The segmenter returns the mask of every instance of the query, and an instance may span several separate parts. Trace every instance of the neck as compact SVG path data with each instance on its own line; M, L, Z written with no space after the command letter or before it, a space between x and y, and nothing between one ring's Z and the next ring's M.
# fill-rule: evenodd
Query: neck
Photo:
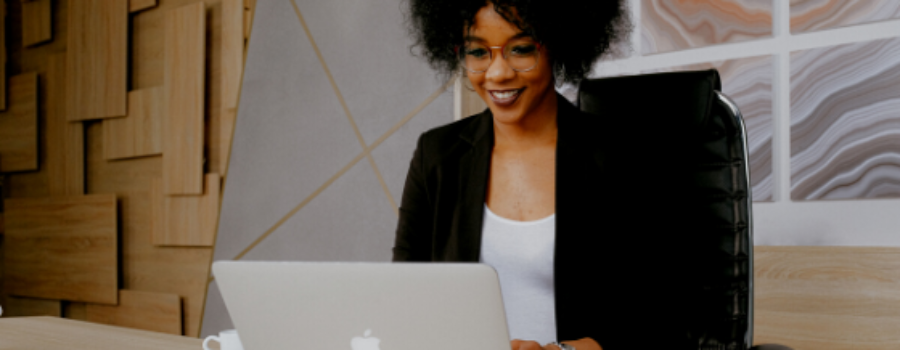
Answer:
M551 142L555 144L557 136L557 94L549 94L545 100L538 108L527 115L511 123L504 123L494 120L494 125L495 147L508 148L506 147L523 148L527 148L544 145Z

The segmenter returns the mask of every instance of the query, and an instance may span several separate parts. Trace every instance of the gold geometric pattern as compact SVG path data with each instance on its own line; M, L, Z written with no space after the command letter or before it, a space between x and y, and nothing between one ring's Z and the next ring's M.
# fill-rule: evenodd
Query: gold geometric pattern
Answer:
M329 69L327 64L316 43L295 1L290 1L309 41L319 60L337 98L346 115L363 150L350 161L299 203L246 247L232 259L239 260L267 238L284 223L308 204L357 163L364 158L368 160L381 185L391 209L397 214L398 208L395 200L389 190L371 154L377 147L425 108L453 84L452 79L432 94L372 143L367 145ZM214 281L211 276L209 282Z

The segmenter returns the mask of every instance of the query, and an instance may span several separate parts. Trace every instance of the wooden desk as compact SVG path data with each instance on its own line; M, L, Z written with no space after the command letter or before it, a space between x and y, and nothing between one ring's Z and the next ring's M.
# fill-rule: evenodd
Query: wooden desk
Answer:
M175 350L195 350L202 349L202 340L198 339L140 330L110 326L74 320L51 317L22 317L20 318L0 318L0 350L24 349L47 350L57 350L61 349L72 350L121 350L125 349L146 350L170 349Z

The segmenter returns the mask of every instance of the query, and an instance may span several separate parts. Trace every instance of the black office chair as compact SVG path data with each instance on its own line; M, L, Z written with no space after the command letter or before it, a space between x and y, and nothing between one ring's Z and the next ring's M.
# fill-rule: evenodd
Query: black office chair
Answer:
M679 159L678 171L688 171L687 176L679 178L681 188L676 193L689 196L680 206L658 209L677 211L683 216L690 216L697 224L689 228L691 252L684 258L704 261L700 268L684 272L686 279L698 283L694 288L698 297L693 300L697 316L684 326L687 340L702 350L750 349L753 343L753 254L751 190L749 179L747 135L741 114L735 103L721 92L720 79L717 70L706 70L584 80L580 85L577 104L581 110L603 117L619 118L613 125L623 130L620 143L626 145L618 152L635 152L628 157L642 157L651 163L654 157L673 157L664 151L668 149L689 150L692 154ZM762 345L751 348L761 350L790 349L780 345Z

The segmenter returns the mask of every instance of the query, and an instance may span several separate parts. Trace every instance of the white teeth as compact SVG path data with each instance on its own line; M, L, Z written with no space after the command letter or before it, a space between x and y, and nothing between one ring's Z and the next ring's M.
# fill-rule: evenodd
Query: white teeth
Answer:
M496 98L506 99L514 96L519 92L515 90L512 91L498 92L493 93L495 94L493 95L498 97Z

